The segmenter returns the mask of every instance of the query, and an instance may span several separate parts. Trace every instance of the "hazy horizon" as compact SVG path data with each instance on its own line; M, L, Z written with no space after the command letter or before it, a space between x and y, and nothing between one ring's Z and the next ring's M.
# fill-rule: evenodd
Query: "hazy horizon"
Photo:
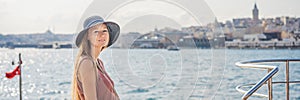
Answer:
M41 33L45 32L49 29L55 33L64 34L71 34L77 32L77 27L81 17L84 12L89 6L92 0L63 0L65 1L57 0L45 0L41 1L35 0L29 0L25 1L17 0L0 0L0 28L0 34L20 34L37 33ZM217 18L221 22L228 20L232 21L233 18L252 18L252 10L256 2L259 10L259 18L271 18L285 16L296 17L300 17L300 6L296 6L300 1L294 0L288 0L284 1L278 0L249 0L245 1L237 0L204 0L207 4L212 12ZM168 26L169 23L171 28L178 28L181 26L169 20L165 20L166 24L158 25L152 25L155 22L151 23L147 19L152 18L148 16L147 18L141 18L138 20L134 20L130 23L138 23L140 26L143 23L148 23L136 29L132 25L128 24L123 32L126 32L126 30L134 30L141 32L145 32L153 30L155 26L159 29L163 28L163 25ZM196 6L200 4L196 4L192 6ZM164 20L160 20L156 22L160 22Z

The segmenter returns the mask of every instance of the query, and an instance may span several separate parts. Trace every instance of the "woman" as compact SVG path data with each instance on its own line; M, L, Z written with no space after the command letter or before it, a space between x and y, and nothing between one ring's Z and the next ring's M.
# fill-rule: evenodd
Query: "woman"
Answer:
M79 51L75 61L74 70L73 80L72 85L72 99L75 100L118 100L119 98L114 88L114 84L106 72L103 65L102 61L98 57L102 50L112 45L117 39L119 35L120 31L119 25L113 22L106 22L99 16L91 16L85 20L84 25L84 30L81 31L76 38L76 46L79 47Z

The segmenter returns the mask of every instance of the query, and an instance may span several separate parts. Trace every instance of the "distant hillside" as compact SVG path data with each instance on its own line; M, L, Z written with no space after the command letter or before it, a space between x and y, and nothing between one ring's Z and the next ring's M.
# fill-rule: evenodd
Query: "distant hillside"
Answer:
M45 31L47 32L41 33L26 34L10 35L4 35L0 34L0 43L13 42L11 43L18 44L35 44L44 43L61 42L67 42L69 43L73 41L73 38L74 34L55 34L49 30Z

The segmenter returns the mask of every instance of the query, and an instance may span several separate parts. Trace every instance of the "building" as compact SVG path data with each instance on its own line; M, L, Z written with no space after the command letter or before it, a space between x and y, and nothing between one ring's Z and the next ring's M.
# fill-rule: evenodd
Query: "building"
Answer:
M252 13L253 17L251 18L253 18L253 22L255 25L259 23L259 11L255 2L254 6L254 10L253 8Z
M185 36L180 39L177 44L178 47L183 48L209 48L211 47L211 43L210 42L207 38L205 34L203 37L199 38L198 38L191 36Z
M131 46L130 44L130 48L166 48L171 45L174 45L174 43L163 35L163 34L158 33L154 32L154 33L152 32L150 33L148 33L143 35L139 37L135 40L133 42Z
M130 33L125 33L121 34L119 38L114 46L116 47L125 48L130 48L130 47L136 39L137 39L143 34L141 34L137 32L128 32Z

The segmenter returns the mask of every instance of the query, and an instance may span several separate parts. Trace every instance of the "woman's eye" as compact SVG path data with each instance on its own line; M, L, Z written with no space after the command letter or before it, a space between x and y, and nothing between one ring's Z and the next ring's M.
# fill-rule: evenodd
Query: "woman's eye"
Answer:
M103 30L102 32L107 32L107 30Z
M99 31L94 31L94 33L99 33Z

